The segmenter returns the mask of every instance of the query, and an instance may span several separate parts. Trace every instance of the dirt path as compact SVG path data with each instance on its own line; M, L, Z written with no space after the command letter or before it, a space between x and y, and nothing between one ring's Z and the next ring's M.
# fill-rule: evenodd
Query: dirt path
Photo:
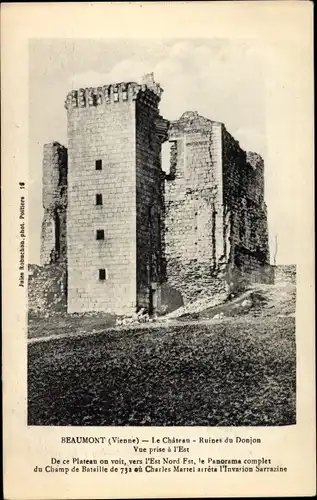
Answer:
M101 329L94 329L90 332L84 331L79 331L73 334L66 333L56 334L39 337L29 338L28 340L28 344L32 344L42 342L48 342L53 340L57 340L67 338L78 338L91 336L95 335L102 334L108 331L115 332L119 332L135 330L149 330L154 329L174 327L176 326L214 324L226 321L232 319L228 317L217 320L212 319L200 320L177 321L176 319L172 320L133 324L122 326L99 328Z
M119 332L141 330L148 330L166 328L178 326L199 325L213 325L221 323L235 323L248 321L250 323L259 321L258 317L245 315L238 317L225 317L217 319L210 318L206 319L184 321L173 319L169 320L127 325L123 326L107 327L96 329L95 327L91 332L83 331L78 331L72 334L66 333L56 334L39 337L29 338L28 340L28 344L32 344L68 338L81 338L103 334L107 332ZM278 316L285 316L283 315L275 315Z

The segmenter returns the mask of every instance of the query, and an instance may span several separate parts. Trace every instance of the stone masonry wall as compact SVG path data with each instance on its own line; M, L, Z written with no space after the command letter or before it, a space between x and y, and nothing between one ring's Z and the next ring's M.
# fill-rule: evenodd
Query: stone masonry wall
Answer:
M67 96L65 104L68 118L68 151L58 143L45 145L43 167L43 197L44 215L42 231L41 265L67 262L67 312L102 311L122 315L131 314L142 307L151 312L159 311L161 302L165 308L172 296L174 305L185 303L198 297L201 292L215 293L228 291L233 282L253 281L272 282L273 276L269 263L267 211L264 199L264 162L258 154L243 151L221 123L204 118L196 112L187 112L170 124L159 115L158 107L162 91L151 73L146 75L141 85L133 82L72 91ZM170 172L165 175L161 168L161 145L168 137L170 145Z
M135 150L135 105L133 96L134 86L112 85L96 89L84 89L70 93L67 97L66 105L68 116L69 168L68 188L69 192L67 228L68 236L68 312L102 311L120 314L128 314L134 312L136 305L136 192L135 177L136 173ZM97 230L103 231L103 239L97 240ZM102 196L102 204L97 205L96 194ZM101 162L101 169L97 169L96 161ZM100 269L104 274L100 278Z
M272 274L268 265L269 261L268 231L267 222L267 212L264 197L264 167L262 158L254 153L247 153L241 149L238 142L223 128L222 136L223 140L223 199L225 220L229 222L226 227L227 234L226 238L230 246L230 251L228 255L228 261L235 270L233 274L237 271L247 276L251 281L272 282Z
M43 187L42 196L44 211L44 215L42 225L40 261L42 265L66 261L67 255L66 220L67 196L67 149L57 142L44 144L43 159Z
M296 265L277 265L275 266L274 267L274 283L279 284L291 284L296 285Z
M170 172L167 177L166 194L166 246L167 276L170 287L181 292L185 302L194 298L203 290L223 291L226 285L223 279L219 279L225 260L225 244L223 236L221 126L222 125L199 116L197 112L187 112L177 122L172 122L169 134L169 138L171 145L171 159Z
M164 220L162 214L163 204L163 176L160 164L160 145L166 135L167 122L159 116L158 105L162 90L154 81L153 74L147 74L141 86L135 83L119 84L70 92L67 97L69 149L69 160L68 247L68 312L98 310L119 314L132 314L140 305L149 309L153 304L151 298L152 292L158 294L156 284L160 284L164 273L162 227Z
M139 94L136 104L136 175L137 241L137 306L142 307L150 312L154 312L160 309L160 295L161 285L165 278L165 263L164 240L165 233L164 214L164 189L165 177L161 167L161 143L167 139L167 132L168 122L160 117L157 106L159 99L150 92Z
M65 313L67 308L67 277L66 262L56 262L49 265L41 266L29 265L28 288L28 312L29 316L38 315L46 315L48 316L54 313Z

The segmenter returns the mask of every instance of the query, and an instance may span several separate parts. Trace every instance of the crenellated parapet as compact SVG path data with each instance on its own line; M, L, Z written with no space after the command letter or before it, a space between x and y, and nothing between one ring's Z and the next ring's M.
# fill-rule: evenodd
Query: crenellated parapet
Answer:
M80 108L93 107L101 105L110 105L118 103L136 101L137 99L152 108L157 108L163 91L159 84L154 83L154 79L151 84L147 79L147 83L138 84L134 82L113 84L90 88L82 88L78 90L73 90L68 93L65 102L65 108L69 111L75 108Z

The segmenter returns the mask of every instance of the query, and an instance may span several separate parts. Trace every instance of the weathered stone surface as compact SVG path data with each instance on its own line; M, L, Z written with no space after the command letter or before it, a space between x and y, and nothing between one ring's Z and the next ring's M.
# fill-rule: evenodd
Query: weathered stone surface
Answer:
M43 177L43 202L44 210L41 259L42 264L67 261L67 303L69 312L103 311L120 315L133 315L140 307L149 312L165 312L207 295L223 294L241 288L250 281L271 282L273 277L269 262L267 216L264 198L264 164L259 154L243 151L222 124L200 116L197 112L187 111L177 120L170 123L160 116L158 107L163 90L154 80L153 73L144 76L141 86L134 82L113 84L101 87L75 90L69 93L65 103L68 119L68 167L66 148L55 142L44 147ZM161 143L170 141L170 171L165 175L161 167Z
M30 315L49 315L53 313L59 313L66 312L67 306L67 278L66 263L64 262L60 263L58 262L43 266L29 265L28 288L28 310Z
M164 274L162 227L164 223L163 208L164 180L160 163L160 149L167 123L159 116L158 105L162 88L148 77L142 86L132 83L107 86L101 92L97 89L89 89L84 93L71 94L67 99L69 151L68 207L67 216L68 265L68 311L73 312L99 310L121 314L132 314L138 308L159 305L160 284ZM95 234L99 229L104 231L104 239L97 241ZM96 206L95 195L102 194L103 204ZM99 280L99 269L105 269L106 280ZM101 170L96 170L95 163L98 159L102 161ZM95 94L100 97L94 100Z
M279 284L288 284L290 283L296 285L296 275L297 273L296 269L296 265L278 265L273 267L274 271L274 283Z
M218 280L218 273L222 270L223 246L223 224L221 190L222 183L221 132L221 124L206 119L200 116L195 112L186 112L179 120L171 123L169 134L172 146L171 157L170 174L167 179L166 190L166 254L168 283L182 293L185 301L195 298L204 290L219 292L226 288L226 284L223 279Z
M66 220L67 196L67 149L63 146L55 142L44 145L43 164L43 189L42 196L44 211L44 215L42 224L41 247L41 265L44 265L56 262L66 261L67 255Z
M161 286L166 277L165 251L164 247L165 227L164 187L165 179L161 167L161 144L167 137L168 122L160 117L157 108L147 106L141 95L136 102L136 233L137 239L136 243L137 295L137 307L143 307L153 312L160 309L161 301Z
M246 153L226 130L223 124L206 119L195 112L185 112L179 120L171 123L169 138L171 145L171 161L166 190L166 254L168 283L182 293L186 301L198 296L201 291L213 291L218 293L227 288L236 288L237 282L248 281L270 281L272 277L268 270L269 254L266 206L264 202L264 168L262 158L255 153Z

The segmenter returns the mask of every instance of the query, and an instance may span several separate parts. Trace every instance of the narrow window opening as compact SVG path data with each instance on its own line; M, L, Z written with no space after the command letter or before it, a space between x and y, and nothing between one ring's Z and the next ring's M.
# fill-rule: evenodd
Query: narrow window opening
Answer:
M99 230L96 231L96 240L104 240L104 230L99 229Z
M101 281L108 279L107 270L105 269L99 269L99 280L103 280Z
M95 166L96 170L102 170L102 160L100 159L95 161Z
M102 194L96 194L96 205L103 205Z

